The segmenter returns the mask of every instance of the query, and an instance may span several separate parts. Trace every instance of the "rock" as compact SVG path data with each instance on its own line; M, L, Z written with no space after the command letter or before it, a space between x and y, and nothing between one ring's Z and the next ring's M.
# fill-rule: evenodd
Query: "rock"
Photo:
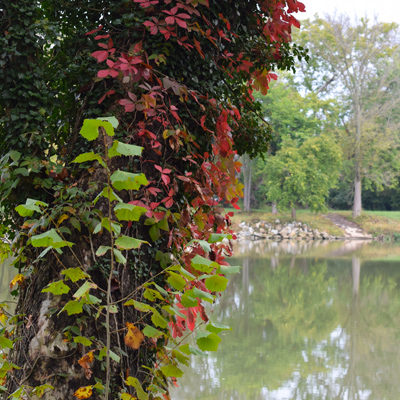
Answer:
M247 232L249 229L249 227L247 225L243 225L245 226L242 226L242 230L243 232Z
M280 224L280 220L278 218L276 221L275 219L275 224Z
M276 229L271 229L270 233L271 231L271 234L276 235L280 232Z

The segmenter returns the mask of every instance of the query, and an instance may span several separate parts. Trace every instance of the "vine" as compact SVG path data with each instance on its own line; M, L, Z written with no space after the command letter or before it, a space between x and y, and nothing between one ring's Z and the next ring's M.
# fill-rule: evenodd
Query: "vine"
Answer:
M2 181L0 190L6 211L16 209L6 230L19 272L11 283L15 295L20 295L17 316L8 315L6 304L0 304L0 349L7 355L0 369L1 388L7 397L21 399L34 397L63 398L71 394L78 398L169 399L168 388L183 373L180 364L188 364L188 355L217 350L221 340L218 334L229 327L210 322L204 304L213 302L227 286L229 273L238 272L238 268L229 266L225 258L232 253L231 240L235 238L230 228L231 212L225 214L222 203L236 207L243 188L236 177L241 168L236 154L261 152L267 147L268 127L257 121L257 104L253 103L252 90L268 91L268 81L276 78L273 68L293 68L294 56L304 56L304 50L289 45L291 25L299 25L291 13L305 10L301 2L255 1L245 5L204 0L135 0L131 2L113 2L103 10L102 23L85 33L85 38L93 38L99 49L89 52L96 63L89 67L97 72L90 89L80 86L81 93L91 92L82 99L74 125L67 126L68 139L55 151L29 155L13 148L1 159ZM98 95L91 111L84 111L92 96L92 90ZM193 332L196 346L181 341ZM23 352L29 353L30 362L22 368ZM22 184L29 188L24 196L17 195ZM95 119L94 110L106 115ZM95 11L87 8L88 21ZM52 343L43 344L48 334ZM49 119L56 125L60 118Z

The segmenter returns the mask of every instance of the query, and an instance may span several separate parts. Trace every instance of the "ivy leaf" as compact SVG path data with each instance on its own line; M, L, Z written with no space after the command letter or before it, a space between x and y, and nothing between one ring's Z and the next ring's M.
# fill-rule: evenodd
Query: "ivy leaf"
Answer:
M25 204L23 205L18 205L15 209L19 214L20 216L25 217L31 216L35 213L33 212L37 212L41 213L41 211L40 207L37 206L32 204Z
M151 306L147 304L135 301L135 300L132 299L123 304L127 306L133 305L135 309L136 309L143 312L150 311L155 311L155 309Z
M187 246L191 246L196 243L198 243L205 252L211 252L211 248L209 243L207 241L198 239L192 239L187 245Z
M170 271L168 271L169 275L170 275L167 281L173 288L179 291L183 289L186 285L186 283L185 279L180 276L180 275Z
M106 251L113 249L109 246L101 246L97 249L96 254L98 256L102 256L108 252Z
M50 283L47 287L42 290L42 292L49 292L55 295L61 295L69 292L70 290L70 288L66 285L65 285L63 281L55 281L57 282Z
M170 377L180 377L183 375L183 371L174 365L168 365L160 368L161 371L165 376Z
M74 217L71 217L70 220L71 225L80 232L81 232L81 225L78 219Z
M231 234L224 234L212 233L209 238L208 241L209 243L213 243L222 242L222 240L226 238L227 239L231 239L233 238Z
M134 324L127 322L126 321L126 325L128 329L128 331L124 339L125 344L133 349L139 349L140 346L144 339L144 336L140 329L135 326Z
M60 248L66 246L72 247L73 243L66 241L63 240L58 234L55 229L52 229L42 234L36 235L31 237L30 241L33 247L47 247Z
M115 242L115 245L120 249L126 250L127 249L136 249L140 247L142 243L144 243L148 244L148 242L134 238L123 235L122 236L117 238Z
M9 339L3 336L0 336L0 349L4 349L3 350L6 348L12 349L13 348L13 344L12 340Z
M231 274L240 273L240 271L242 267L240 266L230 266L220 265L220 267L217 271L219 272L217 273L223 273L221 274L227 275Z
M83 400L88 398L92 396L92 386L84 386L86 387L81 387L77 390L75 391L74 396L78 398L79 400Z
M97 287L98 286L94 283L87 281L74 293L73 297L79 299L86 295L89 291L91 289L96 289Z
M99 135L99 127L103 127L108 135L110 136L114 136L114 129L111 123L107 121L103 121L96 119L85 119L82 127L80 131L80 133L83 137L89 141L96 140Z
M203 351L216 351L218 350L218 346L221 341L220 337L214 333L204 332L199 332L196 337L196 342L199 348Z
M90 276L80 268L78 267L74 268L70 268L62 271L61 274L65 275L68 278L73 282L77 282L77 281L82 279L89 278Z
M127 260L126 259L123 255L119 250L114 248L113 251L113 252L115 256L116 261L122 264L126 264Z
M120 155L129 156L138 156L142 155L143 147L128 144L120 142L116 140L117 141L114 141L113 145L109 150L107 155L111 158L115 156L122 156Z
M217 334L221 332L223 330L230 330L231 332L232 328L231 327L224 325L215 323L211 323L207 325L206 330L213 333Z
M218 268L219 264L203 257L199 255L196 255L191 261L191 266L198 271L205 272L209 272L213 270L213 268Z
M146 325L142 332L143 332L144 335L151 338L157 338L163 335L164 335L164 333L160 331L149 325Z
M104 197L108 199L111 202L115 201L115 200L119 202L119 203L123 203L123 200L109 187L105 187L96 197L93 201L94 206L100 198L100 197Z
M160 236L160 230L156 225L152 225L149 230L149 233L152 240L154 243Z
M143 207L125 203L118 203L114 208L114 212L117 217L120 221L124 220L125 221L137 221L140 219L141 215L145 213L147 210Z
M117 118L113 116L114 117L98 117L97 119L102 121L106 121L110 123L115 130L118 127L119 123L118 119ZM110 136L112 136L111 134Z
M77 343L81 344L85 346L90 346L92 345L92 341L84 337L80 336L76 336L75 338L74 336L74 342Z
M140 400L148 400L148 396L146 392L145 393L138 379L133 377L129 376L126 381L126 384L130 386L132 386L136 389L137 395Z
M128 172L118 170L118 171L114 172L111 177L111 181L115 189L120 190L135 190L139 189L141 185L148 185L148 182L144 174L136 174Z
M82 163L84 162L97 160L101 166L106 167L106 165L103 160L99 154L95 154L92 150L91 152L83 153L76 157L72 162L77 163Z
M227 286L228 282L228 279L222 276L218 275L215 275L210 277L205 280L205 285L207 289L213 292L221 292L225 290Z
M167 322L161 315L158 311L154 311L152 316L151 319L154 325L161 328L167 328L168 324Z
M75 301L69 301L63 308L60 312L66 311L68 313L69 317L70 315L82 313L83 309L82 303L74 300Z

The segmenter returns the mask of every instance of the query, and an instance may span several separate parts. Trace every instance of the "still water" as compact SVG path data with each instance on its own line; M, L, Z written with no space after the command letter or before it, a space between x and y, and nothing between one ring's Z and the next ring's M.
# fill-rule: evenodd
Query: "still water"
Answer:
M323 243L275 243L271 242L239 244L236 248L236 256L231 261L231 265L242 265L242 273L232 277L226 291L214 309L211 320L231 326L233 330L224 334L218 352L209 354L207 358L193 357L184 375L178 382L179 388L171 391L173 400L242 400L293 399L400 400L400 244L353 242Z

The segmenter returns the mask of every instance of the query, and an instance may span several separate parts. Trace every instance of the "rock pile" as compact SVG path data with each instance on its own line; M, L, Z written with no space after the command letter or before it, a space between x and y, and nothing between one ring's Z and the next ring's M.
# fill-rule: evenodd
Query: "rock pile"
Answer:
M240 223L238 231L236 235L239 240L244 239L248 240L271 239L275 241L286 239L295 240L334 240L338 237L332 236L325 232L319 232L318 229L312 229L305 223L295 221L288 223L281 223L278 218L274 223L269 223L266 221L260 220L249 222L251 223L245 222Z

